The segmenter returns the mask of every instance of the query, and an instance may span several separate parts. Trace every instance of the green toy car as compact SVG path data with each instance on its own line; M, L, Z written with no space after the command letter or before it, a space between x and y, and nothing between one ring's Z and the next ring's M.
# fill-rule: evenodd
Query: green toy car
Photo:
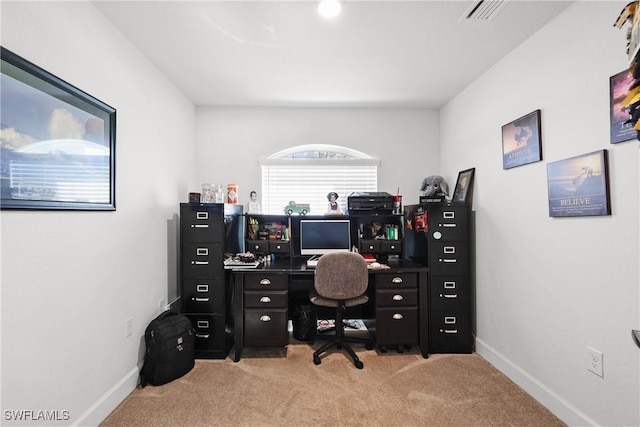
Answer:
M309 211L310 213L310 206L309 204L301 203L297 203L294 201L290 201L287 206L284 207L284 211L287 215L291 215L295 212L301 215L306 215Z

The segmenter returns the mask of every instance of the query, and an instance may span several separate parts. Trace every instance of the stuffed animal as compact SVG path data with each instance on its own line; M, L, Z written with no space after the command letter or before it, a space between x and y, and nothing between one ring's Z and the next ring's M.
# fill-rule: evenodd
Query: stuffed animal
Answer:
M441 195L448 196L448 184L442 176L432 175L425 178L422 183L421 190L424 196L439 196Z

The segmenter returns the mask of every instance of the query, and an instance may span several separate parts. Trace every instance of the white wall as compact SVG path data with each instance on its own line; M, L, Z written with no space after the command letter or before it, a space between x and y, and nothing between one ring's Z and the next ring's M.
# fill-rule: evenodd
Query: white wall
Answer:
M54 424L96 425L136 386L144 327L160 312L159 300L167 301L169 289L176 289L177 217L180 200L185 202L195 177L195 108L137 51L131 46L91 4L86 2L6 2L2 1L2 45L117 109L116 176L116 212L84 212L2 211L2 285L2 423L27 425L7 419L4 411L25 409L69 411L71 419ZM134 335L125 339L125 318L134 318Z
M432 174L439 174L439 115L437 111L424 109L340 109L310 108L300 109L278 108L229 108L197 107L197 182L219 184L237 183L240 190L240 203L246 204L251 190L261 191L261 172L257 159L290 147L306 144L330 144L348 147L381 159L381 165L378 172L378 190L395 194L399 186L405 204L418 203L422 178Z
M640 328L638 141L609 145L609 77L627 68L624 31L612 26L626 2L576 2L455 98L441 112L442 169L452 181L459 170L476 166L476 187L474 205L477 215L477 279L476 288L477 324L477 351L506 373L571 425L640 425L640 352L631 339L630 330ZM602 149L608 150L609 157L612 215L606 217L550 218L547 210L546 163ZM536 109L542 109L543 162L502 170L501 126ZM604 380L586 370L586 346L592 346L604 353Z

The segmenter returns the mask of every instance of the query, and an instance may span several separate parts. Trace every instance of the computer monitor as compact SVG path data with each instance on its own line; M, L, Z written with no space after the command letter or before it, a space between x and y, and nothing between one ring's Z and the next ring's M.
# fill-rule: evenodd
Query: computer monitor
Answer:
M312 219L302 219L300 222L300 255L321 255L333 252L343 252L351 250L351 244L350 221L347 219L334 220Z

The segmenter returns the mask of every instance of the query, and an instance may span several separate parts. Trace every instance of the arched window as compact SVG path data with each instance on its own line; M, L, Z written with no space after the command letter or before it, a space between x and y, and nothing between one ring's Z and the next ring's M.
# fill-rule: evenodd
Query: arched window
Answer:
M381 161L358 151L334 145L315 144L294 147L272 154L260 160L262 172L262 207L264 213L282 214L291 201L310 205L310 214L321 215L328 211L327 193L336 192L339 196L337 201L343 213L347 213L347 196L353 192L377 192L377 171Z

